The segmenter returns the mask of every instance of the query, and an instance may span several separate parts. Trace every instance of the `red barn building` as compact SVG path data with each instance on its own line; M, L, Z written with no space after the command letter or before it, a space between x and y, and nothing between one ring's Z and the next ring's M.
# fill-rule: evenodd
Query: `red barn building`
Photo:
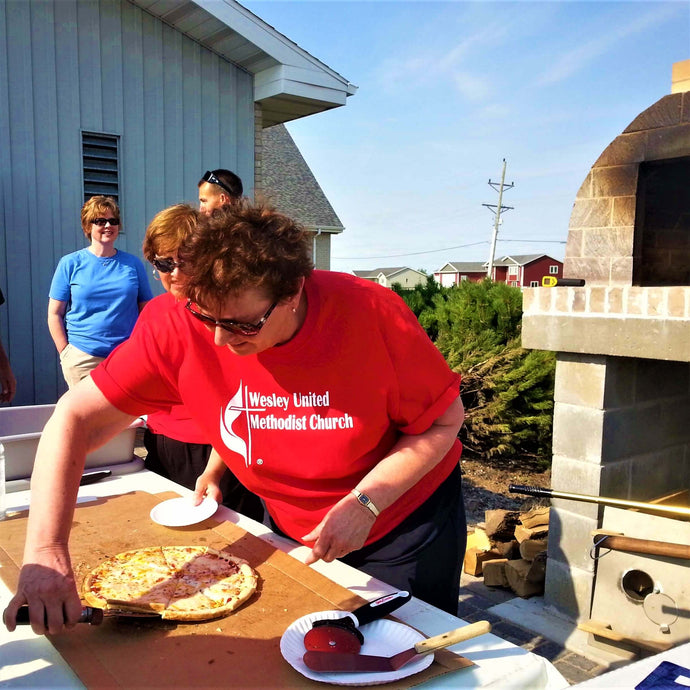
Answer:
M491 278L497 282L504 282L515 287L536 287L541 285L543 276L561 278L563 273L563 262L543 254L525 255L505 256L494 262ZM486 277L489 262L450 262L434 272L434 277L442 286L447 287L458 284L464 280L479 282Z

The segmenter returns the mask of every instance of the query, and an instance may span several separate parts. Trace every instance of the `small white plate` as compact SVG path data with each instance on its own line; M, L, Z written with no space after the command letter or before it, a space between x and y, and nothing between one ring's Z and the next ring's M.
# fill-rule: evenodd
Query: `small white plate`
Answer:
M216 512L218 505L216 501L206 496L198 506L193 506L193 501L191 497L181 497L164 501L155 506L150 512L150 516L153 521L161 525L172 527L186 526L198 523L210 517Z
M306 632L312 628L313 621L323 619L337 619L344 616L347 612L334 610L311 613L296 620L287 629L280 640L280 648L283 656L296 670L309 679L338 685L357 686L382 684L392 682L420 672L430 666L435 656L430 653L409 662L395 672L325 673L313 671L304 664L303 657L305 652L304 639ZM390 656L410 648L426 638L419 632L403 624L385 619L379 619L360 628L365 640L360 652L364 654L383 656Z

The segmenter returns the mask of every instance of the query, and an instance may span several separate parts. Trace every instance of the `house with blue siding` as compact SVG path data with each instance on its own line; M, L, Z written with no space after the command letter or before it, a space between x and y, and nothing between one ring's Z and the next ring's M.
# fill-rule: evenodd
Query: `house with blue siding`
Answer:
M8 300L0 309L0 333L19 384L13 405L53 403L65 389L46 321L50 281L59 258L86 245L80 225L80 209L86 198L99 192L117 197L121 209L122 225L117 247L140 257L144 230L155 213L174 202L196 202L198 180L206 169L227 168L239 173L249 196L262 189L262 129L344 105L357 87L233 0L0 0L0 173L0 287Z

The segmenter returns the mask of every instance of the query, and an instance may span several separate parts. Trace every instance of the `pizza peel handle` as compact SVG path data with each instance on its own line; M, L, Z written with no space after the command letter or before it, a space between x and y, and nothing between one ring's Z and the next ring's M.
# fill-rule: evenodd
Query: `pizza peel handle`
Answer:
M103 610L101 609L90 607L84 607L77 623L87 623L93 625L99 625L103 622L104 614ZM29 608L27 604L19 608L17 612L16 621L17 625L26 625L30 624L29 613Z
M395 610L411 599L411 595L405 591L401 591L383 596L356 609L343 618L335 619L322 619L314 621L310 630L305 634L304 641L305 648L312 651L331 652L358 653L364 641L363 634L358 628L383 617Z

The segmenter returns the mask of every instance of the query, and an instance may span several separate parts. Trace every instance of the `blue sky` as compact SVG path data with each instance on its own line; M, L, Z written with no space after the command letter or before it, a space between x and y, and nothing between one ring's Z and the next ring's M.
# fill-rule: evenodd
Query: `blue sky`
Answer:
M515 208L503 214L496 255L545 253L562 260L573 199L589 170L604 148L642 111L670 92L672 63L690 58L690 2L531 2L339 1L251 0L242 4L360 88L344 107L289 123L288 128L346 229L332 241L332 269L345 271L403 265L433 271L448 261L486 261L495 215L481 204L497 204L498 194L487 181L500 182L503 158L507 161L506 181L515 185L504 192L503 204Z

